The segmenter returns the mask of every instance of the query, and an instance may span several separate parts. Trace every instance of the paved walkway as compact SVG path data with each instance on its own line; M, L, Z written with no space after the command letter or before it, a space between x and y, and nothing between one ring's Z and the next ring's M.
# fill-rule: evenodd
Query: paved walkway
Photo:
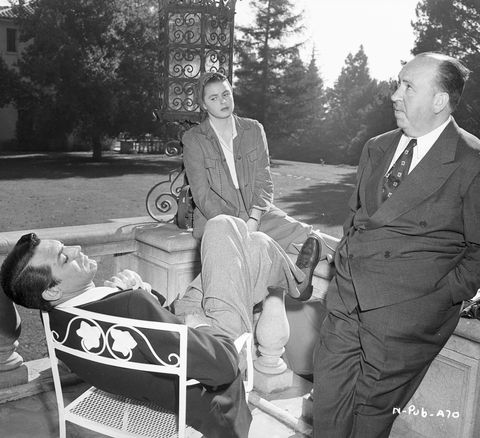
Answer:
M58 421L56 400L53 390L36 395L0 405L0 437L5 438L53 438L58 437ZM258 408L251 406L253 417L249 438L305 438L306 436L287 426ZM275 394L271 401L277 406L292 415L299 416L302 408L302 398L298 392L304 392L308 394L310 386L309 382L297 380L297 385L289 390ZM70 423L67 423L67 438L99 438L104 436ZM72 400L86 388L84 383L67 387L65 394L68 402ZM190 434L189 438L199 438L199 433Z
M49 391L40 394L0 405L0 437L5 438L58 438L58 421L56 400L54 392ZM307 438L311 437L294 430L258 408L251 406L253 418L251 429L248 438ZM299 395L293 395L291 390L274 394L270 401L288 414L298 418L302 411L303 397ZM100 438L105 436L69 423L67 427L67 438ZM88 386L81 384L68 387L66 391L66 400L71 401ZM411 435L411 431L402 430L395 426L389 438L425 438L418 435ZM309 383L304 380L304 388L293 388L293 391L299 391L308 394ZM201 438L199 433L190 434L187 438Z

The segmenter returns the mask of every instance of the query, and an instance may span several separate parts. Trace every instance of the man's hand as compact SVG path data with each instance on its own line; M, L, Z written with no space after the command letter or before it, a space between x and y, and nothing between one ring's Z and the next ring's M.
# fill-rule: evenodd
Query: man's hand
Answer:
M104 282L104 286L110 287L114 287L118 288L122 290L133 289L143 289L150 293L151 291L151 286L148 282L143 282L140 276L136 272L126 269L113 276L111 279Z

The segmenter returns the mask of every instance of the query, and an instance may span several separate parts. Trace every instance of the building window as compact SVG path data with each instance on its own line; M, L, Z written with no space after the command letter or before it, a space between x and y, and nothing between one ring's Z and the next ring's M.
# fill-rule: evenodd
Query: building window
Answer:
M6 29L7 43L7 52L16 52L17 50L17 29L9 28Z

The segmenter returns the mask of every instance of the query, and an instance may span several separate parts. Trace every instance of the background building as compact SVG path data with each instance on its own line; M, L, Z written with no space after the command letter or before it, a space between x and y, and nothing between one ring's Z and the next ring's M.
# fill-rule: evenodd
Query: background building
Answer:
M15 24L13 12L11 7L0 6L0 56L9 67L14 67L26 43L20 42L18 26ZM16 124L18 116L17 111L11 104L0 109L0 144L16 139Z

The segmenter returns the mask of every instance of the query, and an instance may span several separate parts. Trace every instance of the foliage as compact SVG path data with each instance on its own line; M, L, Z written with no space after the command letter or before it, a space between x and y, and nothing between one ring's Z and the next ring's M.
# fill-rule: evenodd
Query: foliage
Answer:
M374 80L366 87L365 94L368 102L363 108L359 108L357 114L360 121L359 127L353 138L352 137L346 149L344 158L340 161L353 165L357 165L364 145L368 139L380 134L397 128L390 98L394 90L396 84L394 80L378 82Z
M301 22L302 14L293 14L293 4L287 0L263 0L251 3L256 15L256 20L251 26L239 27L240 38L237 38L236 53L238 60L236 74L235 92L238 112L248 117L256 118L263 123L271 145L270 149L273 156L298 159L299 153L305 157L317 148L318 142L315 129L322 124L325 105L325 93L323 81L319 73L313 53L310 62L306 65L300 57L299 50L301 44L293 42L293 37L302 30Z
M120 91L117 95L117 109L114 120L115 131L126 131L135 137L148 133L152 133L157 127L152 120L152 110L158 106L159 82L158 18L157 0L146 0L138 1L124 0L122 5L125 22L118 32L122 47L121 59L118 70L118 79Z
M345 60L345 64L333 88L329 89L327 93L328 103L328 110L325 121L322 150L325 161L330 162L357 164L364 144L370 137L394 128L395 124L390 101L390 85L385 82L379 83L370 76L367 57L362 45L355 55L349 54Z
M297 53L287 65L281 77L281 111L278 117L279 122L276 132L282 135L292 132L292 128L296 129L293 134L298 138L299 142L304 144L306 131L312 126L320 122L323 115L324 98L323 81L319 74L315 59L313 55L309 65L305 66Z
M270 9L273 4L286 5L283 1L257 1L257 24L242 28L243 37L238 44L237 51L239 66L237 70L236 96L239 112L263 122L271 145L271 154L276 157L295 159L301 157L306 160L318 162L357 164L364 144L371 137L396 127L390 100L392 84L387 82L378 82L371 78L368 67L368 60L362 45L356 54L349 54L337 80L331 89L325 90L313 54L308 67L301 61L297 46L284 47L278 39L274 45L266 30L276 25L276 36L285 36L285 17L278 23L279 17ZM261 56L265 53L276 54L272 59ZM271 45L270 51L265 49L265 42ZM263 70L265 64L268 72L266 79ZM298 23L298 17L294 15L292 23Z
M15 99L16 90L18 86L18 76L14 70L8 67L4 60L0 56L0 108L9 104L13 103Z
M252 8L255 12L255 19L251 26L239 27L240 36L237 40L236 47L238 66L235 73L238 80L236 87L236 99L239 113L257 119L264 124L267 132L274 132L277 120L277 116L281 111L281 100L277 97L282 94L282 76L285 69L298 55L298 44L286 45L284 41L286 36L296 35L301 29L300 23L301 14L292 14L293 5L290 0L259 0L250 2Z
M460 59L472 72L467 82L462 100L455 114L457 122L464 128L480 137L480 3L476 0L423 0L417 5L416 14L417 18L413 25L416 38L412 52L416 54L427 51L435 51L444 53Z
M298 160L299 155L316 148L318 143L316 128L320 126L324 117L325 93L322 79L317 68L315 58L313 54L310 62L306 67L297 53L287 65L281 77L279 94L277 95L280 110L276 116L275 128L270 137L271 137L277 149L290 150L288 156Z
M22 30L21 34L23 41L30 41L19 63L20 73L30 92L29 99L24 99L23 111L31 125L32 138L64 146L68 135L72 134L92 144L96 159L101 156L101 141L104 136L115 134L122 130L128 130L125 121L138 122L135 115L140 115L140 120L144 119L145 112L140 109L146 106L145 96L155 96L154 63L148 69L144 66L154 58L150 52L147 56L138 56L139 47L151 51L154 46L155 13L151 8L156 2L149 0L139 0L132 4L127 0L33 0L30 4L34 10L33 14L24 14L21 7L17 7L17 17Z

